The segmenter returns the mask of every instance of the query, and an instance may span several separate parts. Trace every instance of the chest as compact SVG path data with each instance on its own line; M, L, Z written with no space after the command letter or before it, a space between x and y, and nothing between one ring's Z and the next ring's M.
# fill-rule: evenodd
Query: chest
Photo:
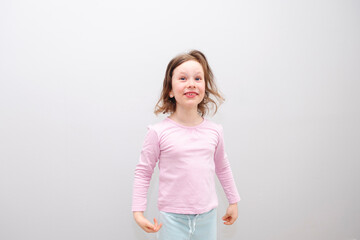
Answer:
M218 136L215 131L211 131L204 129L182 129L180 130L174 129L167 131L163 133L160 139L160 149L161 155L166 156L185 156L183 157L192 156L213 156L215 152L216 147L218 143Z

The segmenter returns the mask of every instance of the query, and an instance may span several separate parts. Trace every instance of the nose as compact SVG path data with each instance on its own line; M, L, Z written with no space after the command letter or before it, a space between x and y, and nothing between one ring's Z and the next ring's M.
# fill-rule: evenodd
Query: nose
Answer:
M189 81L186 82L188 83L187 86L189 88L194 88L195 86L195 80L192 78L190 78Z

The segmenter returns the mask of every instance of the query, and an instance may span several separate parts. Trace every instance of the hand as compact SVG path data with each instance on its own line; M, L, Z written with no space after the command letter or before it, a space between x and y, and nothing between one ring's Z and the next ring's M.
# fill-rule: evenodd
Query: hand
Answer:
M235 204L230 204L227 209L226 213L222 218L222 220L226 221L223 223L226 225L231 225L235 222L238 217L238 210L237 203L233 203Z
M137 223L145 232L150 233L154 233L158 231L159 231L162 226L162 224L161 222L159 226L155 217L154 220L154 224L153 224L144 217L143 212L133 212L133 214L134 218Z

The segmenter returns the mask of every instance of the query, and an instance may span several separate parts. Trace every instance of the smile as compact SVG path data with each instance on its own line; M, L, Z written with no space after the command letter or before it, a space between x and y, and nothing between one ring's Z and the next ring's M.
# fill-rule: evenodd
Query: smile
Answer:
M192 98L198 95L197 93L191 92L189 93L185 93L185 97L186 96L190 98Z

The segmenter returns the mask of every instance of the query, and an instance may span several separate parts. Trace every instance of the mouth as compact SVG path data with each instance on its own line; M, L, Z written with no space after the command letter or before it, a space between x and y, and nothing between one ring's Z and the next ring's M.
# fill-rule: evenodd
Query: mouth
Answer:
M195 96L199 94L195 92L188 92L183 95L190 96Z

